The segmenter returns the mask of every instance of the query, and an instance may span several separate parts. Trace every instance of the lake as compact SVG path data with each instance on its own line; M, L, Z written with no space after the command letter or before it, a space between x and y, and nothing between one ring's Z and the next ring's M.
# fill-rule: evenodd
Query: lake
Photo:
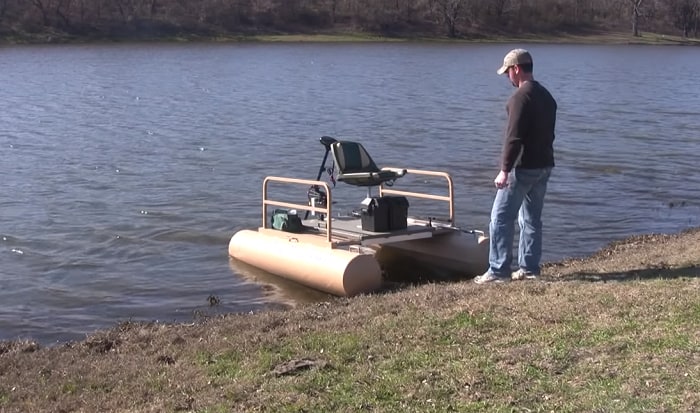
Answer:
M379 164L448 171L454 176L457 220L462 227L487 230L505 118L505 102L514 90L505 78L495 73L508 49L524 46L534 54L536 79L548 87L559 103L554 169L545 205L545 262L587 255L615 240L640 233L671 233L700 225L700 174L697 159L700 148L700 88L691 74L700 63L698 49L690 47L490 44L192 44L168 44L15 46L0 48L0 72L5 80L0 92L0 177L0 340L28 338L47 344L84 338L86 334L125 321L187 322L223 312L253 312L327 298L229 260L226 247L235 230L259 226L261 180L269 174L314 179L325 151L317 141L322 134L362 142ZM365 192L338 186L333 196L344 202L359 202Z

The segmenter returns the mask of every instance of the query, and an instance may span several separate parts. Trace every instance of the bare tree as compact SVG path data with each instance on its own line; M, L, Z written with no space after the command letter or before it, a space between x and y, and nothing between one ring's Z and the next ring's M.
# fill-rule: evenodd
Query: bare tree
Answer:
M465 8L467 0L437 0L438 11L443 24L446 26L449 37L456 37L458 33L457 28L457 24Z
M632 6L632 31L634 37L639 37L639 21L641 14L641 10L642 4L644 0L629 0Z
M119 12L123 21L126 23L132 20L133 16L133 2L130 0L115 0L115 4L117 5Z
M70 10L73 0L57 0L55 8L55 14L60 18L60 22L66 27L70 27L72 26L70 18Z
M46 27L50 27L50 20L49 16L50 0L32 0L32 4L38 9L41 15L43 24Z
M411 36L417 29L423 34L456 37L468 31L479 31L481 35L517 33L541 33L549 30L608 29L631 24L633 36L640 36L640 26L662 33L682 31L684 36L697 35L700 18L700 0L0 0L0 33L9 36L63 30L85 35L118 36L129 32L118 28L126 26L141 26L155 36L161 29L215 33L295 32L316 28L346 30L351 24L353 30Z
M338 5L339 1L337 0L326 0L326 7L329 9L331 24L335 24L336 20L336 14L338 9Z
M8 1L10 0L0 0L0 21L1 21L5 18L8 8Z
M670 0L670 11L674 26L683 31L683 36L687 38L689 35L691 28L695 28L695 35L697 35L697 24L700 12L700 5L698 0Z

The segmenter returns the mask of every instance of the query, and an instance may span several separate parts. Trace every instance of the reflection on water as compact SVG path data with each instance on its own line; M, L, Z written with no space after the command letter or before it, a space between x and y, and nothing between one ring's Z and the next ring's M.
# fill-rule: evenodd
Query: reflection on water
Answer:
M236 274L253 283L259 284L263 291L263 295L272 302L282 303L288 306L293 307L300 303L311 303L330 300L334 296L314 290L289 280L274 275L233 258L229 258L229 264L232 271ZM274 259L274 252L270 251L270 259Z
M323 135L360 140L380 165L450 171L455 181L457 223L466 228L487 229L505 115L504 104L513 89L504 78L494 75L504 53L516 45L361 44L173 45L134 45L26 46L4 48L0 68L9 81L0 90L0 149L3 190L0 199L0 338L32 337L44 342L82 338L86 333L125 320L181 321L218 311L247 312L319 298L255 270L228 263L227 242L236 230L259 226L262 178L267 175L315 178L324 150L317 140ZM665 75L670 71L690 74L700 61L695 49L670 47L530 45L538 77L559 100L555 168L550 184L545 213L545 260L588 254L615 239L646 232L674 232L698 224L700 175L695 166L700 143L700 96L691 77ZM340 185L333 191L337 211L351 211L365 194L363 189ZM209 296L220 298L218 306L209 307ZM623 67L636 67L633 76ZM298 201L307 199L303 188Z

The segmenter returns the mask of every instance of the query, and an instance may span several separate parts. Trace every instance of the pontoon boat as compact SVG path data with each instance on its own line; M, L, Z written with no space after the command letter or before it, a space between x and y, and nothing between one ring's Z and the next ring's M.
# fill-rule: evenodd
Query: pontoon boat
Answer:
M453 182L449 173L414 169L378 168L362 144L324 136L320 140L326 151L316 180L269 176L264 179L262 187L262 225L254 230L241 230L235 233L229 243L229 253L231 257L273 274L334 295L347 296L376 291L382 288L386 281L399 281L416 278L416 272L440 274L441 278L470 277L484 272L488 266L488 238L480 231L456 227ZM331 184L320 180L330 151L337 171L336 181L367 188L367 197L361 204L361 209L345 216L334 216ZM442 181L446 194L438 194L398 189L403 176L417 176L432 181ZM408 213L409 203L414 198L442 204L447 213L445 217L415 216ZM299 186L308 188L307 203L291 203L270 196L271 187ZM378 188L378 196L372 196L372 187Z

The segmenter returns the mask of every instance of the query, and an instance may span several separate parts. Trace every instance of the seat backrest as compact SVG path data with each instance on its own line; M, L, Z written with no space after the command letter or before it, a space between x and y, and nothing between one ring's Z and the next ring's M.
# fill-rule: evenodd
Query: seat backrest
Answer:
M333 156L340 173L343 174L369 172L378 172L379 169L366 150L360 143L349 141L337 141L331 145Z

